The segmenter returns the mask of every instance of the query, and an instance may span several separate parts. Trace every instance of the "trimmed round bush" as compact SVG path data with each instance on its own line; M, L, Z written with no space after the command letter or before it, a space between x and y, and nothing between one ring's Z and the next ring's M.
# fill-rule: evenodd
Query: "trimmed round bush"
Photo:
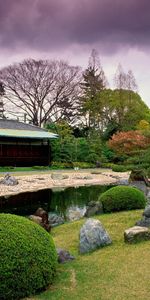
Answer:
M136 188L128 186L117 186L112 188L100 195L99 200L100 201L102 202L104 212L109 212L125 210L137 209L144 208L146 203L146 199L143 192L142 192Z
M57 256L55 247L51 235L45 231L42 227L24 217L8 214L0 214L0 300L16 300L39 292L46 288L53 280L57 264Z

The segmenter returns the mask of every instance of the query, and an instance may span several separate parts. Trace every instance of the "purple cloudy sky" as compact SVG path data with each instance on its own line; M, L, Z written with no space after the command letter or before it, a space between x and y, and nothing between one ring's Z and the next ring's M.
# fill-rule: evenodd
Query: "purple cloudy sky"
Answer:
M137 80L139 88L139 92L145 102L150 106L149 88L150 82L150 57L150 0L4 0L0 0L0 67L21 60L26 57L43 58L62 58L69 61L72 64L78 64L86 68L88 62L88 58L93 47L98 51L102 65L111 84L113 76L117 67L120 62L126 71L131 68Z

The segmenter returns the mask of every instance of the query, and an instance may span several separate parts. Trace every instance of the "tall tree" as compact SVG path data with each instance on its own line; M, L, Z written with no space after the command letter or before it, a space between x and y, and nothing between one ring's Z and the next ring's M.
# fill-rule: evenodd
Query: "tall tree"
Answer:
M27 114L28 120L34 124L40 126L48 120L51 121L56 121L63 118L72 121L75 117L76 108L77 104L76 101L79 92L80 72L80 68L78 67L71 66L67 63L63 61L55 61L27 59L22 62L7 67L0 70L0 81L2 81L4 85L5 91L4 99L6 104L6 108L10 110Z
M102 113L103 119L103 126L107 134L107 128L110 126L120 130L127 130L136 129L139 122L144 119L149 122L150 115L150 111L148 107L141 98L138 94L133 91L130 91L130 98L129 95L129 90L123 89L121 91L121 97L120 94L120 90L116 89L117 90L106 89L101 93L101 97L103 100L103 109Z
M82 93L81 102L81 114L85 117L86 121L86 125L90 128L98 126L97 125L97 119L98 115L97 112L98 106L100 110L100 94L105 88L107 84L107 82L102 66L101 66L97 51L94 48L89 59L89 63L88 67L83 74L83 80L81 84Z

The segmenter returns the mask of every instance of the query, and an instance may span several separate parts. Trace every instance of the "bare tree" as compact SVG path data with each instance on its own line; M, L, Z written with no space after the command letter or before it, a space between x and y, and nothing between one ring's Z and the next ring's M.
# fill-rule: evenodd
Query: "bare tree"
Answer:
M126 116L127 112L132 110L134 106L134 101L136 106L136 98L137 86L136 81L134 77L133 73L130 69L126 74L124 71L120 63L115 74L114 78L116 98L115 100L117 104L116 111L117 118L119 123L122 124L124 121L124 116Z
M132 70L128 70L128 71L129 72L125 73L121 64L119 64L114 77L114 84L116 89L121 90L125 90L137 92L137 88L138 89L136 81L134 76Z
M22 112L26 114L29 121L36 125L40 126L48 120L55 121L59 120L61 118L65 118L71 121L74 116L79 89L80 75L80 68L78 67L71 66L67 63L63 61L55 61L27 59L22 62L7 67L0 70L0 81L3 82L5 90L4 100L6 109L13 111Z

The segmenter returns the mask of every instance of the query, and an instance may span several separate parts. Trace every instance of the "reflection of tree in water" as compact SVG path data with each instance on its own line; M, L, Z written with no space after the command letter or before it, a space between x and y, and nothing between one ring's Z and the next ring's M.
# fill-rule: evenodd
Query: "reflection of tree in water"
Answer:
M76 206L80 208L84 208L90 201L97 201L100 194L104 192L110 188L110 186L81 186L83 187L73 188L68 188L63 191L56 192L52 192L52 196L51 200L50 209L52 211L54 211L62 216L66 219L66 217L67 209L71 207L72 206Z
M9 213L25 216L29 215L34 214L36 210L40 207L49 212L53 212L58 214L62 216L66 219L67 210L71 207L76 207L83 208L91 201L97 201L100 194L107 190L112 186L82 186L84 187L72 188L74 187L68 188L62 191L55 191L55 192L50 189L41 190L37 192L29 192L11 196L7 198L3 197L0 198L0 212Z

